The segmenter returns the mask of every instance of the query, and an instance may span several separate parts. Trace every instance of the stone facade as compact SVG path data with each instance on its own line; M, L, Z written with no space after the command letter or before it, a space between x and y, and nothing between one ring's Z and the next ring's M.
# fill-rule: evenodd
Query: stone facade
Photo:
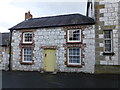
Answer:
M8 68L9 64L9 47L4 47L0 46L0 70L9 70L9 66Z
M96 20L95 31L96 41L95 39L96 46L96 50L95 48L96 54L95 52L96 56L96 72L99 73L105 72L108 73L112 72L119 73L120 71L118 70L119 68L120 62L119 64L120 60L119 47L120 42L120 38L119 34L120 34L119 28L120 30L119 23L119 8L120 10L119 4L120 6L119 0L117 0L113 2L103 0L99 0L99 2L95 2L95 16ZM112 55L106 55L102 54L104 53L104 30L112 30L112 36L113 34L112 39L113 39L112 42L112 47L114 54L115 55L110 54ZM110 72L109 68L113 68L112 69Z
M34 36L33 41L34 39L34 45L33 56L34 64L30 65L25 65L20 63L20 58L21 50L20 45L22 32L25 30L14 30L12 34L12 44L11 42L12 48L11 62L12 70L32 71L44 71L44 48L42 47L50 47L55 46L56 48L56 72L79 72L94 73L95 59L95 35L94 26L90 25L86 26L80 26L78 27L82 28L82 35L84 36L82 40L83 40L82 43L85 44L85 47L82 48L82 52L84 55L84 57L82 57L82 63L83 63L82 67L67 67L66 63L65 65L66 59L66 53L67 47L66 40L65 36L67 36L66 30L68 30L64 27L60 27L48 28L35 29L31 31L34 32ZM73 28L75 27L70 26Z
M8 46L9 38L9 33L0 33L0 70L9 70L9 44ZM5 41L6 41L6 42L5 43Z

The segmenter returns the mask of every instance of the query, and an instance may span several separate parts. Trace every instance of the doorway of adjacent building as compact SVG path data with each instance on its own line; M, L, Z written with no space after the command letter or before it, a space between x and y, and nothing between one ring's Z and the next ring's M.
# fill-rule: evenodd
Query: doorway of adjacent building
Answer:
M56 67L56 50L54 49L45 49L44 52L44 70L47 72L54 72Z

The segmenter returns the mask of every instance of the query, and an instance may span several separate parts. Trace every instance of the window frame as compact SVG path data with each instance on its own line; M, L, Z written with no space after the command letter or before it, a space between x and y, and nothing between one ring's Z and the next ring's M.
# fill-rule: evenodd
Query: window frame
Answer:
M112 53L113 51L113 34L112 30L104 30L104 53ZM110 40L111 42L111 51L105 51L106 47L105 46L105 42L106 40ZM110 37L112 38L105 38L105 31L110 31Z
M72 30L67 30L67 42L70 43L74 43L81 42L81 33L81 29L70 29ZM69 31L73 31L74 30L79 30L80 38L80 40L75 41L73 40L69 40Z
M23 38L22 42L28 44L29 44L33 43L33 32L23 32ZM25 38L25 34L29 34L27 33L32 34L32 41L30 42L27 41L26 43Z
M82 60L81 55L81 48L77 47L71 47L67 49L67 65L68 65L81 66L82 65L82 61L81 58ZM80 63L70 63L69 60L69 49L72 49L70 48L75 49L76 48L80 50L79 53L80 59Z
M33 52L33 48L31 47L23 47L22 50L22 63L33 63ZM31 58L32 60L30 61L25 61L24 58L24 49L26 48L31 48L32 52L31 50L31 56L32 54Z

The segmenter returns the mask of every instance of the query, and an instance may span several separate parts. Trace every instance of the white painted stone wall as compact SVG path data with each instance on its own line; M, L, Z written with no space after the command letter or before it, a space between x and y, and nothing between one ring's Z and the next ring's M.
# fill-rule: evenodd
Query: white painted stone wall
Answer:
M57 46L56 55L57 56L56 59L57 67L56 67L58 71L58 69L62 70L62 68L63 67L65 66L63 62L65 62L66 58L64 56L65 52L66 53L64 49L63 44L67 43L66 42L65 38L64 40L64 35L66 34L63 29L64 28L51 28L49 29L39 29L34 33L35 35L34 42L35 40L35 46L34 51L35 49L34 53L35 61L37 58L39 62L40 60L40 68L45 69L43 68L44 66L44 49L40 48L42 46ZM62 67L59 67L61 66L61 65L62 64ZM41 52L38 52L39 51Z
M35 64L31 65L26 65L20 64L20 52L21 50L19 46L21 39L20 35L23 34L21 32L17 31L13 31L12 38L12 45L11 43L12 49L12 53L11 62L12 70L16 70L27 71L39 71L40 70L40 66L39 61L38 59L35 60Z
M33 60L34 60L34 64L32 65L24 65L20 64L20 51L19 44L21 39L20 36L22 33L18 31L13 31L12 45L13 49L12 62L12 69L15 70L33 71L43 71L44 69L44 49L40 47L43 46L57 46L56 55L56 62L57 66L56 67L56 71L61 72L79 72L94 73L95 57L95 32L93 27L92 26L88 26L83 33L85 34L85 38L83 39L83 43L86 43L86 46L84 52L85 56L84 60L83 60L85 64L82 68L72 67L68 67L65 65L66 57L64 56L66 53L66 51L63 45L66 44L66 40L64 39L64 35L66 35L66 33L63 28L46 28L38 29L34 32L34 36L36 36L33 38L35 43L35 46L33 51L34 55Z
M118 43L119 39L118 32L119 34L119 29L118 24L119 26L118 18L119 18L118 14L119 10L118 12L119 6L118 8L119 4L118 3L120 0L116 0L112 2L112 0L111 1L101 0L99 1L99 5L105 5L105 8L101 9L100 8L100 13L103 13L104 15L104 16L99 18L100 21L104 21L104 26L109 26L107 25L111 26L109 25L115 25L116 26L114 30L113 31L113 51L115 54L115 55L111 57L109 56L105 56L105 60L101 60L100 63L100 64L105 65L118 65L119 59L118 58L120 55L119 53L118 55ZM104 47L104 44L103 43L99 43L100 48L101 47ZM102 34L98 36L100 37L98 38L103 38L103 34ZM104 56L101 54L104 52L100 52L100 56Z
M86 43L85 52L84 50L85 59L84 57L85 66L83 68L84 71L87 72L94 73L95 63L95 26L93 26L86 28L83 32L84 35L85 33L85 38L83 39L83 43Z
M0 47L0 70L9 70L9 66L8 68L9 62L9 47Z

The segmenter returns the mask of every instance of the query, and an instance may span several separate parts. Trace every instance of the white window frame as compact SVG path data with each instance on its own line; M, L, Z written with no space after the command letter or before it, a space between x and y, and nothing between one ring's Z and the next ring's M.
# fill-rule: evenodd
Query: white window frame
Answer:
M67 42L81 42L81 29L74 29L70 30L67 31ZM75 41L73 40L69 40L69 31L72 31L73 30L79 30L80 32L80 40Z
M69 60L69 50L70 48L67 49L67 55L68 61L68 65L81 65L82 62L81 58L82 60L81 55L81 48L77 47L80 49L80 63L70 63ZM70 47L74 49L74 48L78 48L76 47Z
M33 33L31 32L24 32L23 35L23 43L32 43L33 41ZM26 42L25 39L25 34L29 34L27 33L32 34L32 41L30 42Z
M113 34L112 30L104 30L104 52L107 53L112 53L113 51ZM111 40L111 51L105 51L105 47L106 49L105 44L105 40ZM111 38L105 38L105 31L110 31L110 34Z
M25 61L24 58L24 49L28 47L24 47L23 49L22 47L22 62L27 63L32 63L32 59L31 61ZM29 47L27 48L31 48L31 49L33 48Z

